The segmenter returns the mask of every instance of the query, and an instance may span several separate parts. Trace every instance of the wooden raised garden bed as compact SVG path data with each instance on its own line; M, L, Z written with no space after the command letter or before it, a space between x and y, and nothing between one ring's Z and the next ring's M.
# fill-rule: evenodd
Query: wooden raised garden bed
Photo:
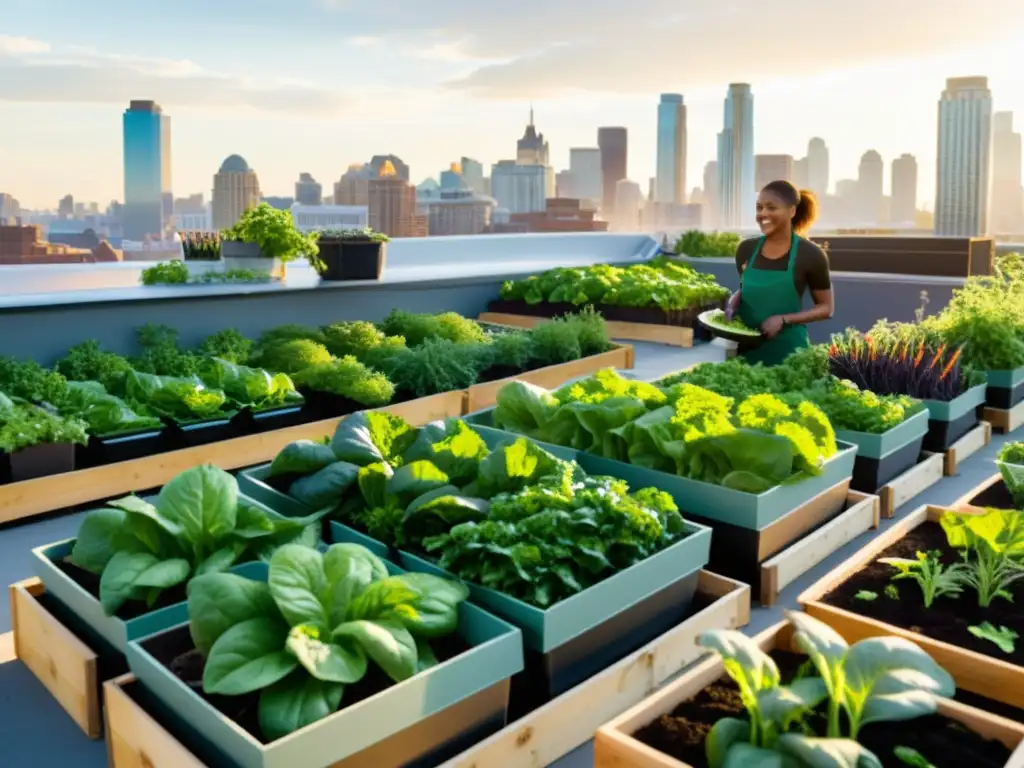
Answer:
M695 333L694 328L679 325L657 324L646 322L631 322L606 319L606 325L610 338L632 341L644 341L688 348L693 346ZM540 324L549 320L551 316L543 316L489 311L479 315L478 321L524 328L533 328Z
M990 407L984 409L984 419L991 424L993 428L998 430L1003 433L1008 433L1014 431L1024 425L1024 402L1023 400L1010 409L1001 409Z
M143 458L0 486L0 523L5 523L83 504L159 487L181 472L199 464L210 463L227 470L254 465L271 460L285 444L302 439L318 439L333 432L340 418L334 418L149 456ZM465 410L466 390L458 390L380 408L401 417L416 427L438 419L462 416Z
M914 558L916 551L945 547L945 535L937 525L944 514L957 511L933 506L923 506L892 526L799 596L798 601L807 613L831 626L850 643L869 637L899 636L916 643L953 676L958 688L1018 708L1024 707L1024 666L1002 658L996 644L971 636L966 625L988 620L997 627L1020 614L1018 604L996 597L988 609L978 608L974 591L968 586L956 601L941 597L928 609L924 609L921 591L913 580L890 581L896 570L885 564L873 565L882 556ZM854 610L861 608L908 624L902 627L883 618L872 618ZM901 585L895 598L887 593L888 586ZM953 635L961 645L936 637L940 633L945 636ZM877 596L868 600L857 599L865 591ZM1009 588L1015 593L1022 583L1018 582ZM958 510L970 513L971 509Z
M940 454L944 457L944 475L951 477L958 473L959 464L986 446L991 442L992 428L991 424L986 421L981 421L978 425Z
M549 765L592 738L596 729L604 722L636 704L704 653L694 642L702 631L719 628L740 628L749 621L750 594L747 586L702 570L697 591L703 607L658 638L517 721L446 762L440 768L532 768ZM207 756L208 763L196 755L197 744L188 733L174 733L173 721L130 674L105 684L107 728L111 768L227 768ZM343 761L338 767L348 768L365 764ZM380 762L368 768L378 768L389 763Z
M1001 474L997 472L958 499L952 506L954 509L982 511L986 508L1011 509L1015 508L1014 502Z
M686 763L641 741L636 735L664 716L669 716L681 705L702 693L705 689L718 683L726 676L721 659L716 657L702 662L663 689L597 730L594 742L595 768L690 768L691 764ZM999 742L1012 753L1003 768L1024 768L1024 725L948 700L940 699L937 716L932 716L933 729L936 724L935 717L944 717L957 721L983 738ZM763 651L794 652L791 625L785 622L767 629L754 638ZM914 720L905 725L913 727ZM745 717L745 713L736 716Z
M943 478L946 461L944 454L923 453L918 463L881 487L878 492L881 506L881 516L886 519L891 519L899 508L935 484Z

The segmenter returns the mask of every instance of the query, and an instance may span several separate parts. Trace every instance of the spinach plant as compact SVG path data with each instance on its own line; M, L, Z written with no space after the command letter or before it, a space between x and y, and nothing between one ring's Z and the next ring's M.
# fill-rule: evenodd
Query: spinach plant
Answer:
M390 576L384 563L361 545L336 543L324 553L295 543L279 548L270 559L267 582L251 581L235 574L208 574L192 580L188 589L190 631L197 650L204 655L203 692L234 697L259 691L259 727L270 742L336 712L346 687L362 680L371 661L397 683L438 662L428 641L457 631L459 605L469 594L464 584L417 572Z
M201 465L185 471L168 482L152 502L133 495L109 502L107 507L91 511L83 518L71 555L71 563L100 577L98 598L106 615L114 615L128 600L143 601L152 608L165 590L184 584L192 577L225 570L242 561L269 557L276 547L298 540L314 543L318 540L318 521L327 513L327 509L301 518L288 518L240 498L237 482L232 475L211 465Z
M794 641L808 656L819 676L802 676L783 686L776 663L750 638L740 632L717 630L701 634L697 643L720 654L726 672L737 684L749 719L724 718L716 722L706 740L706 754L710 768L790 768L812 764L816 768L882 768L879 759L856 741L860 728L870 722L908 720L936 711L935 695L951 696L955 689L952 678L918 647L900 638L871 638L850 646L832 629L804 613L786 614L795 629ZM813 736L804 716L826 702L829 720L825 735ZM846 713L847 733L843 733L840 710Z
M942 596L957 597L962 593L967 567L964 563L945 565L939 561L939 551L922 552L918 551L915 559L899 558L881 558L878 562L892 566L899 572L892 580L913 579L921 589L925 608L930 608L936 598Z
M988 509L982 514L945 513L940 520L950 546L962 550L965 566L963 581L976 590L980 607L986 608L997 596L1012 601L1012 593L1008 590L1012 584L1024 577L1024 566L1020 560L1024 555L1024 515L1014 510Z

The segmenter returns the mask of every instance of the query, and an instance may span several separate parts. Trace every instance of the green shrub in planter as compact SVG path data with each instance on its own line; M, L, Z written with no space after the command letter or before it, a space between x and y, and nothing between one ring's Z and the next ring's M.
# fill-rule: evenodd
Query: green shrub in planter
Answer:
M263 202L257 207L247 210L235 225L221 233L221 247L225 260L239 259L237 267L255 268L254 260L259 259L269 260L268 264L285 264L304 256L316 268L319 263L316 233L303 233L296 228L291 212L278 210ZM244 243L258 246L259 253L231 256L235 243Z

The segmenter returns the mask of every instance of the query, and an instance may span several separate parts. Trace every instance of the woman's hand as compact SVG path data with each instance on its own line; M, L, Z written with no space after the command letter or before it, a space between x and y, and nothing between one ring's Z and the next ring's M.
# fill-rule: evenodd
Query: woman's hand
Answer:
M784 321L782 315L775 315L766 319L761 326L762 333L769 339L775 338L780 332L784 326Z
M738 309L740 302L741 293L738 289L727 301L724 312L726 320L731 320Z

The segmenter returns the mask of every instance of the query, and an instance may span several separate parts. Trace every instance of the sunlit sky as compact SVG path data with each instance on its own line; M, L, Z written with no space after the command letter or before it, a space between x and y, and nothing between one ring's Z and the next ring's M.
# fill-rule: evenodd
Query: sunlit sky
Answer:
M656 103L662 91L683 93L689 109L688 189L700 185L705 162L713 159L728 82L752 82L755 98L755 152L804 155L809 137L822 136L831 150L832 180L855 177L860 156L871 148L887 162L907 151L918 157L920 178L919 200L929 206L934 194L937 101L948 76L987 75L998 111L1015 111L1018 131L1024 126L1024 1L1009 0L861 0L855 4L802 0L767 3L747 0L553 0L537 4L499 0L179 0L169 4L145 0L6 0L0 20L0 191L13 193L27 208L54 208L63 194L103 204L123 196L121 116L130 99L155 99L172 118L173 188L177 196L210 191L213 173L228 154L241 153L258 173L264 194L291 195L299 172L308 171L324 184L325 194L349 164L394 152L410 165L414 182L430 177L464 154L489 164L513 156L532 102L538 126L550 141L555 168L567 167L569 147L595 146L598 125L623 125L629 128L629 176L645 188L654 171Z

